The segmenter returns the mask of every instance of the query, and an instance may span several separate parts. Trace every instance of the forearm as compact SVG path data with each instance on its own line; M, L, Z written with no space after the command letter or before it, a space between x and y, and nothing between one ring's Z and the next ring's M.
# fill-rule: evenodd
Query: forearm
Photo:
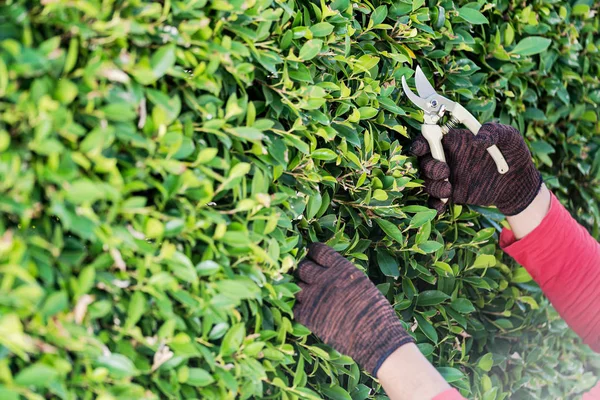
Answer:
M450 389L449 385L439 373L422 354L416 345L411 343L403 346L399 348L386 359L377 373L377 377L382 385L386 393L391 400L431 400L436 396Z
M421 353L416 345L410 344L397 349L382 365L378 373L378 378L390 399L395 400L430 400L443 393L448 393L450 386L438 372ZM543 184L541 190L531 204L521 213L507 218L516 237L520 239L524 237L535 229L543 220L549 210L551 194Z
M509 219L513 232L505 230L501 236L501 245L505 251L525 267L563 318L582 339L596 351L600 351L600 298L597 291L600 286L600 244L579 224L570 215L557 199L545 189L538 194L532 206L519 215ZM541 217L548 207L547 215Z
M508 216L507 220L510 225L514 235L517 240L523 238L541 224L541 223L546 216L550 208L551 196L550 192L544 184L542 184L539 193L530 205L525 210L518 214L513 216Z

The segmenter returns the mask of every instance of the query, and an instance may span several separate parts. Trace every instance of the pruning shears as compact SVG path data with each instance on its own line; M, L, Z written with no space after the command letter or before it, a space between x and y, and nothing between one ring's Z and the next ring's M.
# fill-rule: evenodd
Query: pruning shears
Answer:
M440 161L447 162L442 145L442 139L444 134L459 124L463 124L476 136L482 126L476 118L461 105L438 94L429 82L420 67L417 65L415 73L415 83L418 96L409 87L404 76L402 78L402 84L404 92L413 103L424 111L424 122L421 128L422 134L429 144L433 158ZM494 145L486 149L494 161L500 174L505 174L510 169L504 157L496 145ZM446 113L450 114L448 120L442 125L438 125ZM445 202L448 199L441 199Z

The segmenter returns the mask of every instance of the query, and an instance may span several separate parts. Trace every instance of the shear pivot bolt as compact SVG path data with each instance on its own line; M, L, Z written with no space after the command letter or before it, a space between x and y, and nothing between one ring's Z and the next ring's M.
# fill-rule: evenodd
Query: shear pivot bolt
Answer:
M435 106L436 108L438 104L436 100L432 100L430 104L431 104L431 106L435 108Z

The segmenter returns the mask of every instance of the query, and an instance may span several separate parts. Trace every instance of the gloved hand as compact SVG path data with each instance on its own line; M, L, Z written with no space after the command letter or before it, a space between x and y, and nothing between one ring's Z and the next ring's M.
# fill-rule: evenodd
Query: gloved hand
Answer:
M540 189L542 182L541 175L532 162L532 156L520 132L511 126L495 123L485 123L476 136L466 129L453 129L443 137L442 142L446 157L447 163L435 160L430 153L429 145L424 137L420 136L412 143L411 152L419 158L421 169L425 182L425 190L432 196L428 204L440 213L445 209L445 204L439 199L447 198L455 203L485 206L494 205L504 214L508 216L515 215L521 212L534 200ZM499 148L508 163L509 171L503 175L498 172L496 165L486 149L495 144ZM449 183L443 180L449 178Z
M297 273L300 280L301 290L296 297L297 301L294 310L295 319L307 327L322 340L340 352L349 356L375 376L382 363L399 347L414 340L403 328L397 315L387 300L368 278L350 262L330 247L320 243L310 244L307 258L300 263Z

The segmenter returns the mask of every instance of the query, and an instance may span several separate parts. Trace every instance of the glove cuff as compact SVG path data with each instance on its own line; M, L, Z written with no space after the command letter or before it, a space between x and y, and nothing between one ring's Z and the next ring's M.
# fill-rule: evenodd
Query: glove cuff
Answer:
M372 376L377 377L377 373L384 362L389 356L399 348L406 344L411 343L415 343L415 340L411 336L407 335L406 336L399 338L399 340L390 345L388 349L380 356L376 363L374 367L370 368L366 368L371 372Z
M518 214L525 210L533 201L540 191L543 180L542 176L532 164L532 173L524 174L519 177L521 181L515 185L518 189L510 192L511 197L506 203L497 205L498 209L506 216L513 216Z

